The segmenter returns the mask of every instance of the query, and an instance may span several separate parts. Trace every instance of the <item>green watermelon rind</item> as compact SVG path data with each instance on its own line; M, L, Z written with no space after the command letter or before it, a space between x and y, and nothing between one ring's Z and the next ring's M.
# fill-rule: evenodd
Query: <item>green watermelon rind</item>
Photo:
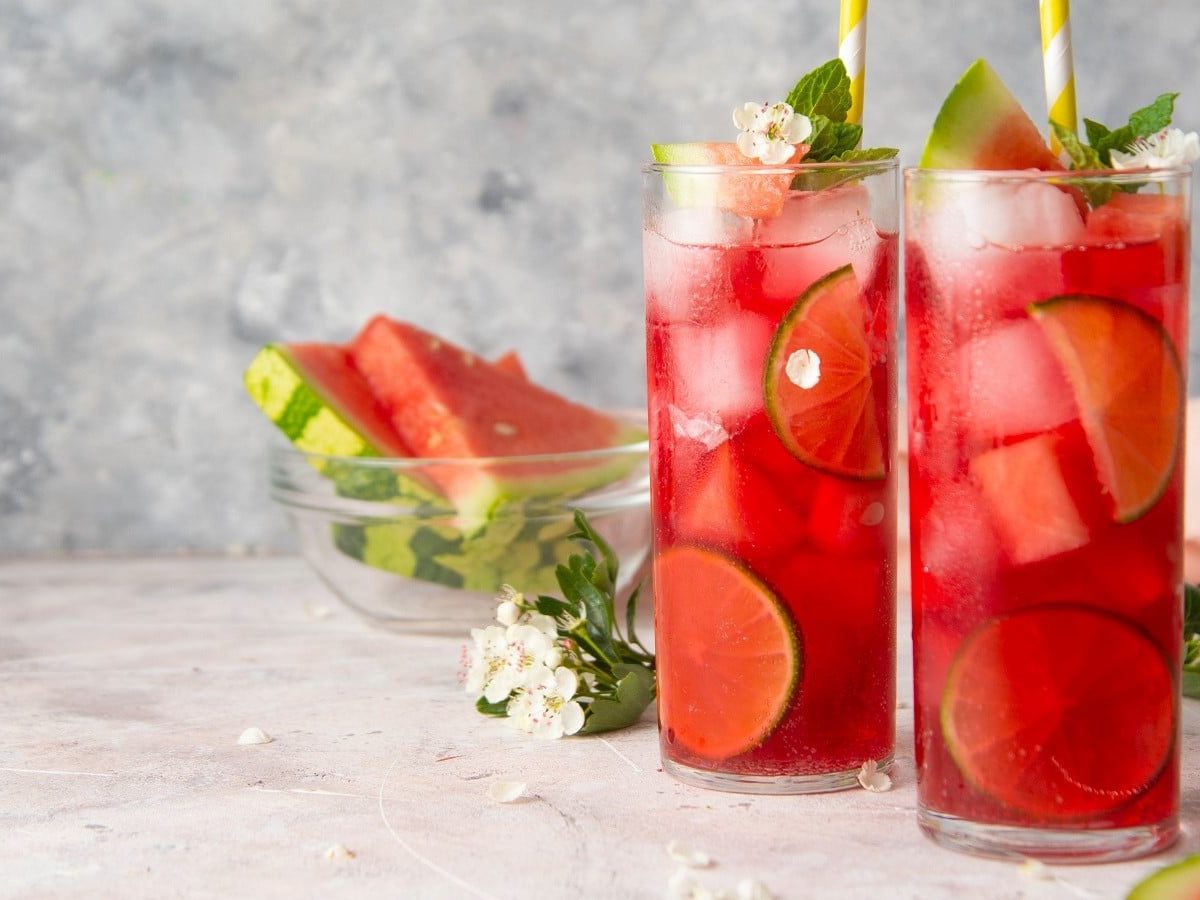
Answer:
M1135 885L1127 896L1127 900L1191 900L1200 895L1200 854L1195 854L1155 872Z
M1039 131L1011 91L985 59L977 59L968 68L954 86L939 110L920 159L919 168L964 169L995 168L995 159L1006 157L1006 146L1011 146L1017 155L1001 168L1059 168L1051 151L1041 140ZM987 163L981 156L985 148L988 152Z
M402 498L411 503L444 506L446 501L434 490L417 480L385 467L365 466L358 461L364 458L379 458L383 455L351 422L348 416L338 409L337 403L312 383L283 344L269 344L260 349L244 373L244 382L251 399L301 453L308 454L307 462L333 482L339 495L360 500L393 500Z
M333 524L333 544L345 555L372 568L395 575L458 589L494 593L502 583L511 583L530 593L556 590L555 570L574 551L568 537L574 529L573 520L561 520L549 523L538 517L525 519L507 515L466 533L453 525L416 519L401 519L360 524L340 523Z

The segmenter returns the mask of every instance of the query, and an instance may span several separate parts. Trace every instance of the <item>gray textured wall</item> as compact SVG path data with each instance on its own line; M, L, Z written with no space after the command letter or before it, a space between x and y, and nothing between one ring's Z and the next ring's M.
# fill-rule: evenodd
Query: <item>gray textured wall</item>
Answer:
M284 521L264 496L263 449L273 435L241 392L240 372L258 344L271 339L345 338L376 309L416 320L489 353L516 345L537 377L586 401L631 404L642 400L638 166L651 139L732 138L728 110L739 100L782 96L798 74L834 52L836 0L554 2L451 0L0 0L0 555L24 552L221 550L235 544L270 549L289 546ZM1041 108L1036 2L877 0L871 14L867 125L870 142L900 145L911 162L943 94L973 55L988 55L1035 113ZM1190 0L1076 0L1075 33L1081 108L1094 117L1115 119L1162 89L1185 90L1179 122L1200 127L1200 87L1193 73L1200 44L1200 9Z

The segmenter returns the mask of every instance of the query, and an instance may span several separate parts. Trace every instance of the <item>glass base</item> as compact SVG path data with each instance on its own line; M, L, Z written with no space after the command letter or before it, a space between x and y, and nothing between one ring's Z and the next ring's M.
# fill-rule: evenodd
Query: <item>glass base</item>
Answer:
M918 808L918 822L923 831L938 844L951 849L976 855L1007 860L1033 859L1058 864L1115 862L1148 855L1169 847L1178 838L1178 819L1172 818L1151 825L1100 830L1079 830L1030 828L983 824Z
M717 772L693 767L663 757L663 771L686 784L708 789L736 793L770 795L807 794L839 791L860 787L858 780L859 768L835 772L805 775L757 775ZM878 762L878 771L889 772L894 757L890 754Z

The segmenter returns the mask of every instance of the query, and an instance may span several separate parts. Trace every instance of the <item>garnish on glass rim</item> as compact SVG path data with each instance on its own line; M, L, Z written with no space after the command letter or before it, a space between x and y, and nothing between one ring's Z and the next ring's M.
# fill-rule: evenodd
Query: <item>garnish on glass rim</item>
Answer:
M476 696L476 708L485 715L509 718L514 727L538 737L551 739L578 733L597 733L633 725L655 696L655 657L638 640L634 626L639 586L629 598L626 615L626 639L616 622L614 597L619 565L615 553L579 510L575 511L576 530L568 537L583 544L589 553L572 555L555 572L564 599L541 595L533 601L510 585L503 585L497 595L496 625L471 630L472 643L464 649L465 689Z
M857 149L862 137L862 125L846 121L852 104L851 80L841 59L832 59L802 77L791 90L785 102L771 104L748 102L733 110L733 122L741 131L736 142L741 153L769 165L789 162L799 144L809 142L802 159L809 162L879 160L894 158L899 151L894 148Z

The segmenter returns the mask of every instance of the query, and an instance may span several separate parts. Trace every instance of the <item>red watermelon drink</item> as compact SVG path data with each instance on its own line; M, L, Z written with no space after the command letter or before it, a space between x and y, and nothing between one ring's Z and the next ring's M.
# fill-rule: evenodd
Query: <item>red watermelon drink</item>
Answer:
M921 169L906 171L906 263L916 740L921 826L940 843L984 854L1073 861L1113 859L1148 853L1175 840L1178 825L1184 400L1186 392L1189 169L1063 172L1039 150L1038 131L990 70L976 64L944 106L925 154L940 164L967 164L980 156L1012 170ZM991 147L967 140L986 118L958 119L954 104L968 99L1006 124Z
M896 168L893 160L763 165L722 144L656 147L660 162L645 169L644 244L659 720L664 770L686 782L726 790L774 794L849 788L867 761L886 771L893 755L895 548L894 414L896 403L894 336L897 265Z

